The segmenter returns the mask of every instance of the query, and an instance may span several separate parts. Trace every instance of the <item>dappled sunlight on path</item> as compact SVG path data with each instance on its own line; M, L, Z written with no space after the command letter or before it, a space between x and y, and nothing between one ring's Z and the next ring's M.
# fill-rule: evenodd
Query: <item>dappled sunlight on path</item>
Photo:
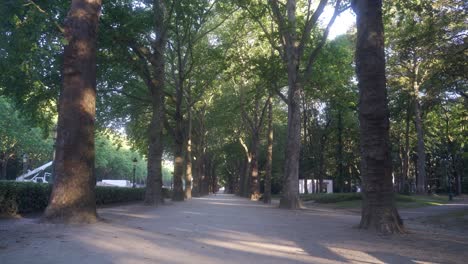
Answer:
M383 237L361 231L354 227L359 221L358 215L338 211L304 210L282 210L273 206L230 195L217 194L180 203L169 202L157 208L149 207L139 204L102 208L99 212L104 221L93 225L83 226L71 226L44 224L37 221L16 220L0 221L0 255L1 263L81 263L248 263L429 263L433 262L454 263L462 263L468 256L466 252L467 238L462 236L455 237L416 231L411 234L389 237Z

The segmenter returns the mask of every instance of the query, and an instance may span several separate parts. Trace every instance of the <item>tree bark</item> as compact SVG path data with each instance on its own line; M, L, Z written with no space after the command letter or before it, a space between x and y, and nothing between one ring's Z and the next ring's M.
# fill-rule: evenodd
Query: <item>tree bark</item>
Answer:
M259 200L260 196L260 183L259 176L258 161L259 143L260 145L259 138L259 133L257 129L253 134L251 151L250 156L251 156L250 177L250 199L255 201Z
M62 91L59 100L59 114L57 132L55 171L56 176L50 200L44 215L45 219L51 221L64 222L91 223L97 221L95 194L94 188L95 184L94 164L95 160L94 135L96 90L96 43L101 5L101 0L73 0L64 27L64 36L68 43L64 50Z
M154 50L152 54L152 61L157 62L152 68L152 78L147 79L147 87L151 95L152 109L152 116L149 133L148 162L147 166L148 170L147 175L145 195L145 204L150 205L157 205L165 200L162 193L163 178L162 173L162 158L163 148L162 139L164 111L164 94L163 94L165 83L165 56L167 40L165 21L166 13L166 8L163 2L159 0L153 0L153 10L155 22L154 29L157 37L153 43Z
M337 167L339 183L339 188L340 192L344 192L344 185L345 185L344 181L343 152L343 138L342 140L343 129L342 110L338 108L338 113L337 136L338 140L337 151Z
M417 153L418 157L417 162L417 168L418 172L416 182L417 186L416 187L418 193L426 193L426 158L424 136L424 131L422 122L422 118L421 107L419 97L419 64L417 60L416 54L414 54L412 71L413 85L414 108L415 120L415 124L417 135Z
M174 185L172 201L183 201L185 196L183 188L183 184L182 179L184 171L183 147L184 146L183 141L183 135L181 135L182 131L180 129L176 129L176 137L174 151Z
M382 0L354 0L352 4L357 17L356 71L359 82L359 113L361 144L361 172L363 180L363 203L360 229L371 229L381 233L399 233L404 232L403 223L395 206L392 179L392 166L389 142L389 112L387 102L385 67L384 38L382 16Z
M421 109L420 104L417 97L414 103L415 107L415 124L417 135L417 151L418 155L417 162L417 167L418 171L417 178L417 193L426 193L426 155L425 150L424 133L421 116Z
M188 112L188 127L187 132L186 161L185 185L185 198L187 199L191 199L192 197L192 119L191 110L189 107Z
M270 96L268 100L268 126L267 131L268 135L267 140L267 150L266 171L264 183L264 189L263 202L269 204L271 203L271 187L272 169L273 147L273 117L272 100L272 96Z

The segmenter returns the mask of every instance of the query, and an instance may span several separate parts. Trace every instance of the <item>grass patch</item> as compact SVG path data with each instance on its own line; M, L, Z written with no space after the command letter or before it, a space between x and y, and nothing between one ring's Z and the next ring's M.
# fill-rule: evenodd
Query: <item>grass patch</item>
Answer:
M332 194L305 194L300 196L303 201L313 201L318 204L322 204L332 208L343 209L351 209L360 208L362 205L362 193L334 193ZM433 195L406 195L396 194L395 200L396 202L397 208L415 208L427 206L442 205L448 203L448 198L443 196Z
M301 199L304 201L314 201L317 203L325 203L323 204L332 203L336 203L340 202L358 200L362 200L362 198L361 193L334 193L330 194L324 193L315 193L313 194L307 194L301 195Z

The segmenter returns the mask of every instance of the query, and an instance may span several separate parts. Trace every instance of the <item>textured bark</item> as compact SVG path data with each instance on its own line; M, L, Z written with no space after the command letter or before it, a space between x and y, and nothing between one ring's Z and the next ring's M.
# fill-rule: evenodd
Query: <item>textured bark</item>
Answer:
M192 175L192 135L191 137L192 129L192 124L191 111L189 108L188 113L188 123L189 121L187 132L187 136L186 157L186 163L185 184L185 198L187 199L191 199L192 197L192 180L193 182Z
M300 100L302 91L302 87L299 80L299 51L296 45L297 37L294 31L296 27L296 1L289 0L286 5L287 11L287 18L289 25L294 29L289 32L285 47L288 78L288 110L287 143L285 159L282 194L280 201L280 208L295 209L301 206L299 198L299 159L300 149L301 129Z
M145 192L145 204L150 205L157 205L165 200L162 194L162 155L163 151L162 136L162 130L164 114L164 96L163 92L165 84L165 61L164 57L166 50L167 37L166 34L165 21L166 11L163 2L158 0L153 0L153 9L155 20L154 29L157 37L153 43L154 50L149 60L156 63L151 63L152 67L147 71L152 71L144 76L147 87L151 95L152 109L152 117L149 132L148 162L147 166L148 170L147 179L147 184ZM150 63L145 62L145 66Z
M267 148L266 167L266 171L264 183L264 189L263 202L268 204L271 203L271 187L272 169L273 147L273 116L272 101L272 97L270 96L268 100L268 122L267 135L268 133L267 142Z
M95 160L94 137L96 86L96 42L101 4L101 0L73 0L65 23L64 34L68 43L64 50L62 91L59 100L59 114L57 130L55 169L55 181L50 200L44 215L45 219L52 221L63 222L92 223L97 220L95 193L94 189L95 185L94 164Z
M280 201L280 208L295 209L302 207L299 198L299 163L301 127L300 108L300 101L301 87L297 81L297 76L295 73L295 65L288 65L289 92L288 113L287 147L286 148L285 170L283 178L283 182L282 195Z
M387 100L385 69L384 38L382 16L382 0L358 0L353 2L353 8L357 16L356 70L359 83L359 113L361 144L361 173L363 181L363 204L360 228L376 230L381 233L399 233L404 231L403 223L395 207L392 180L392 167L389 142L389 114Z
M162 106L163 102L163 98L162 89L156 87L153 91L152 102L153 110L149 133L148 163L147 164L147 181L145 193L145 204L150 205L157 205L161 202L163 202L162 187L163 183L162 168L162 156L163 152L162 137L162 127L164 111Z

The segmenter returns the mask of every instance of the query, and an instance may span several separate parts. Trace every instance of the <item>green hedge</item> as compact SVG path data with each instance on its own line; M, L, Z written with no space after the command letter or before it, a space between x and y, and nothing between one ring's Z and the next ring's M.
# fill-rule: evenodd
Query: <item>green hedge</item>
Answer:
M318 203L333 203L347 201L355 200L359 200L363 199L361 193L334 193L330 194L324 193L316 193L312 194L307 194L301 195L301 199L304 201L310 201L312 200Z
M314 201L317 203L334 203L347 201L358 200L362 200L362 193L334 193L330 194L324 193L316 193L312 194L304 194L300 196L303 201ZM406 203L415 202L418 200L414 197L409 195L395 194L395 201Z
M52 189L52 185L40 183L4 181L0 181L0 215L14 215L20 213L42 212L46 208ZM96 204L101 205L126 202L139 201L143 200L145 191L145 188L131 188L109 187L104 187L96 186ZM163 188L163 194L165 198L170 197L171 191Z

